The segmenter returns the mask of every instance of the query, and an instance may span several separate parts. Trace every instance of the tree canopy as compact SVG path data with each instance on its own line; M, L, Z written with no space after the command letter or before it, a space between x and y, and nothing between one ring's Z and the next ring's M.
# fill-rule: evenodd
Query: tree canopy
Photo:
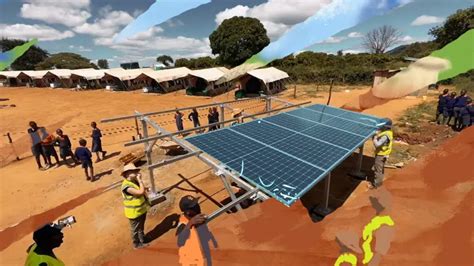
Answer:
M212 51L213 54L218 54L221 62L231 66L236 66L244 62L249 58L260 51L270 43L270 40L267 35L267 32L263 25L258 19L245 17L234 17L229 19L224 20L218 28L211 34L209 38Z
M98 67L101 69L108 69L109 67L108 61L105 59L99 59L98 62Z
M174 61L172 57L168 55L160 55L162 56L158 56L156 60L159 63L161 63L167 67L171 65L171 64L175 62Z
M71 69L92 68L97 68L96 64L91 63L89 59L85 58L80 55L72 53L57 53L59 54L54 54L42 62L36 65L36 70L43 70L55 68L62 69Z
M14 62L10 67L14 70L35 70L35 65L45 60L49 55L47 51L37 46L32 46L29 50ZM2 38L4 39L0 39L0 48L1 52L9 51L17 46L23 45L27 42L23 40L13 39L8 39Z
M455 40L463 34L469 30L474 28L474 6L467 9L459 10L454 14L448 17L444 24L433 28L428 33L435 38L435 42L441 47Z
M219 65L217 59L212 58L208 56L204 57L202 57L189 59L183 58L177 59L175 62L175 66L178 67L186 67L192 69L198 69L215 67Z

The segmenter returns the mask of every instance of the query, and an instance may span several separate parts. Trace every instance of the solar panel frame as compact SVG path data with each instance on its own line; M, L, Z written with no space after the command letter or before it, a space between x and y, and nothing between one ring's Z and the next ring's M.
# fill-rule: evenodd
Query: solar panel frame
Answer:
M230 161L223 162L206 151L210 156L221 162L223 166L238 172L236 165L238 165L238 160L245 161L245 159L265 150L270 149L283 155L280 159L286 156L300 163L304 163L321 173L311 182L307 183L305 188L300 190L293 197L284 199L279 195L271 191L262 184L259 184L255 177L250 177L244 171L241 176L264 192L270 195L288 207L300 198L325 177L341 163L354 153L354 151L372 137L378 127L359 122L353 122L344 117L342 120L357 124L361 127L367 128L371 128L371 132L365 136L329 125L324 124L316 121L312 121L306 118L296 117L292 111L241 124L205 134L220 134L217 132L227 129L243 138L253 141L258 148L247 154L237 157ZM274 145L280 143L287 139L297 136L309 139L330 145L336 148L342 149L346 152L335 161L335 162L324 168L278 148ZM316 127L323 127L332 128L345 134L349 134L360 139L356 144L350 148L341 146L303 133ZM269 128L282 132L286 132L287 136L280 135L278 140L273 142L263 139L257 140L245 134L254 125ZM282 117L297 119L298 122L307 121L302 132L276 123ZM320 115L325 118L325 122L330 121L338 121L342 115L347 114L345 110L337 115L325 114ZM199 135L191 137L185 139L193 145L200 148L193 144L193 139L204 135ZM320 112L306 108L299 108L298 110L307 109L316 114ZM379 118L375 117L370 119L376 121L383 121ZM274 180L285 180L286 176L282 178L277 178ZM265 130L258 134L265 134Z

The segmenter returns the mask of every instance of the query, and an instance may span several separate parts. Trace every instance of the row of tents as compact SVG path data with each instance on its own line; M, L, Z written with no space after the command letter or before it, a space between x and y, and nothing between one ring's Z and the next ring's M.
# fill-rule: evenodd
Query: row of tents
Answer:
M217 84L217 81L231 70L224 67L220 67L197 70L191 70L185 67L157 70L146 68L125 70L121 68L99 70L93 69L79 69L75 70L61 69L34 71L6 71L0 72L0 87L19 87L23 86L32 87L70 88L85 89L104 89L123 91L143 89L144 92L166 93L179 90L186 89L187 94L212 96L224 93L236 87L240 88L240 92L247 95L258 94L262 92L272 94L285 89L284 83L289 77L287 73L272 67L249 71L243 75L228 82Z

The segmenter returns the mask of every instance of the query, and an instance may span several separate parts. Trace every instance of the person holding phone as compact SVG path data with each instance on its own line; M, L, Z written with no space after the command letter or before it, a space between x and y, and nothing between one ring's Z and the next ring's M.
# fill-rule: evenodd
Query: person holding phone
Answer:
M27 249L28 254L27 259L25 263L26 266L62 266L66 265L54 254L53 250L61 246L64 236L60 228L52 224L47 224L37 230L33 234L33 239L35 243Z
M132 239L133 244L135 249L143 248L149 245L145 240L144 228L147 212L150 206L145 196L146 190L145 186L141 177L140 169L131 164L125 165L121 175L124 177L121 188L123 199L125 217L129 219Z

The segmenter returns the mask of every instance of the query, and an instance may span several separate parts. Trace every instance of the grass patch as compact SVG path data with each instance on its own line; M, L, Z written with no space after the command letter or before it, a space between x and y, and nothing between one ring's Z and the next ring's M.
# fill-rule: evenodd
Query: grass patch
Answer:
M421 124L424 122L434 121L437 107L437 103L433 101L429 102L424 102L414 107L407 109L403 115L399 119L397 126L401 128L404 128L411 132L421 132Z

